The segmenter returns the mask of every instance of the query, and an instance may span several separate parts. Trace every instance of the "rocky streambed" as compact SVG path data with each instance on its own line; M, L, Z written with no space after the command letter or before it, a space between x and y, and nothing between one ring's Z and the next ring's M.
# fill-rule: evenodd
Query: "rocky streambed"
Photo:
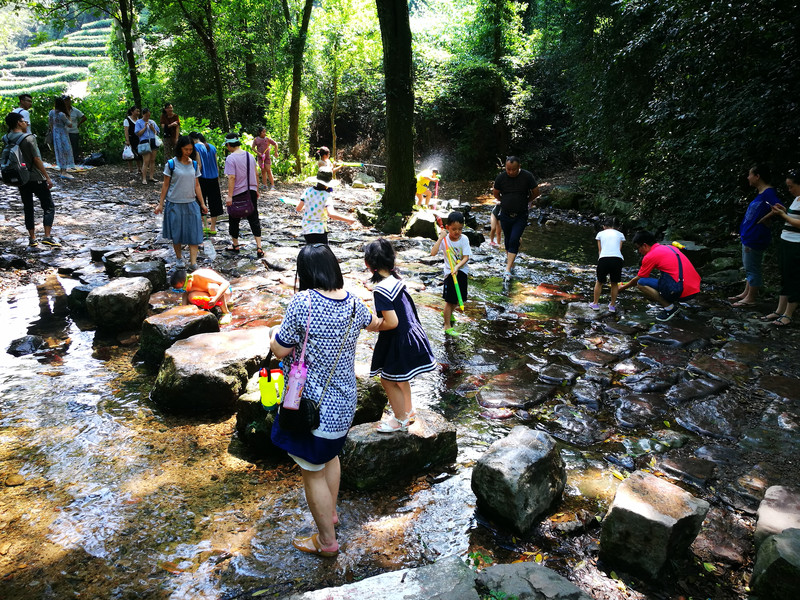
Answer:
M27 249L19 199L10 188L0 189L3 347L25 336L28 347L3 355L0 373L0 586L4 598L218 598L277 597L343 583L456 555L476 566L532 560L564 575L593 598L745 598L755 558L753 539L758 505L770 485L797 486L800 404L797 329L777 329L757 319L774 307L769 303L738 312L724 302L726 279L719 279L719 264L736 255L736 247L686 251L715 285L667 324L656 323L647 305L636 295L623 295L617 315L590 310L595 242L591 220L573 210L538 214L526 232L516 280L508 287L501 280L503 253L485 243L473 247L469 301L456 326L461 336L446 340L441 331L440 263L428 256L429 239L391 236L442 369L416 379L412 388L418 407L443 415L456 428L458 454L454 463L395 481L375 491L343 490L340 505L343 551L334 562L298 555L288 544L295 532L310 526L296 467L242 443L232 414L171 414L150 400L157 372L134 359L141 331L108 333L69 307L68 294L75 286L106 283L109 252L124 252L128 260L172 263L172 248L158 239L154 207L158 189L130 183L125 172L108 166L57 184L55 235L63 241L62 249ZM655 583L637 577L600 558L600 524L621 482L636 470L651 472L709 503L710 509L690 553L673 558L670 578ZM488 447L519 425L547 432L556 440L568 474L563 499L524 537L477 512L470 484L472 469ZM201 253L201 262L232 277L237 295L233 321L223 332L276 323L292 292L301 221L284 199L297 198L303 187L295 184L261 196L266 259L259 261L245 225L242 254L226 256L226 222L213 242L216 256ZM369 298L361 248L379 232L363 227L353 232L334 222L331 239L350 289ZM452 196L470 204L478 233L488 224L489 206L478 197L486 183L451 190ZM336 192L337 208L349 210L375 202L375 192L348 188ZM176 306L178 295L159 290L150 297L151 314ZM357 356L358 372L365 375L375 337L364 335ZM625 268L632 275L636 264L631 252Z

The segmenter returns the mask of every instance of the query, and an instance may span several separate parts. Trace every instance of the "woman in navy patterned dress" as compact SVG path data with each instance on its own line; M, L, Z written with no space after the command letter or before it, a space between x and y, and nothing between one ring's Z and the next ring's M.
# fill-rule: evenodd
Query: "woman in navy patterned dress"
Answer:
M309 399L320 403L320 427L308 433L293 433L281 429L278 418L273 424L271 438L275 445L287 451L301 469L307 501L319 531L309 537L295 537L293 544L298 550L322 556L336 556L339 548L334 527L338 521L336 506L340 477L339 455L355 413L356 403L356 382L354 366L356 342L362 329L376 330L377 322L364 303L343 289L344 281L337 259L329 248L321 243L302 247L297 260L297 274L300 290L289 303L283 322L271 340L271 351L280 359L295 351L299 357L308 324L308 332L305 359L308 365L308 374L303 393ZM284 372L287 377L292 360L284 360Z
M371 367L371 376L380 375L382 384L387 394L393 413L393 418L380 424L377 431L383 433L406 431L414 415L411 397L410 382L416 375L436 369L436 365L428 339L420 323L414 302L395 270L395 252L390 242L381 238L367 245L365 252L365 263L373 274L372 281L377 284L373 291L376 313L380 315L378 329L381 333L375 346Z

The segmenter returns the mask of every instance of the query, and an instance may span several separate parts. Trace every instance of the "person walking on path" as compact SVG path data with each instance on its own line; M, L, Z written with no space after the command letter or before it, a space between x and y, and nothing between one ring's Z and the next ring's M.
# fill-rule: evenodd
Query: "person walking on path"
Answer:
M203 237L201 213L205 214L207 210L199 183L200 171L196 158L196 152L189 136L181 136L175 148L181 157L167 160L164 167L164 174L159 203L155 210L156 214L164 213L162 232L163 238L172 240L178 266L183 266L182 244L188 244L190 255L190 270L196 269L198 249L203 242Z
M750 186L757 190L757 196L750 202L740 227L740 237L742 248L742 260L746 275L745 289L739 294L729 297L733 307L746 307L755 305L758 291L763 284L762 269L763 253L771 241L771 230L763 223L772 217L771 207L780 201L770 182L771 176L769 168L764 165L755 165L749 170L747 179Z
M297 550L323 557L334 557L340 552L335 527L338 522L337 503L341 473L339 457L355 414L357 390L354 361L357 340L362 329L377 330L378 321L363 302L344 290L344 281L337 258L327 246L315 244L302 247L297 259L297 276L299 290L288 304L283 322L273 330L269 347L276 357L283 360L283 370L288 381L291 360L286 358L293 352L297 361L303 347L308 368L303 395L319 405L319 426L308 432L291 432L281 427L281 411L275 420L271 432L272 443L287 452L300 468L307 502L318 531L308 537L296 536L291 543ZM278 411L289 410L281 406Z
M171 103L166 103L163 108L160 120L160 125L163 132L164 152L164 159L166 160L175 156L175 149L180 133L180 118L175 112Z
M216 228L217 220L224 212L219 180L219 174L217 160L217 150L215 146L207 142L203 134L194 131L189 134L200 159L201 171L201 176L199 180L204 199L209 210L210 228L204 228L204 233L213 236L217 234Z
M493 194L500 202L500 210L499 219L505 241L506 257L506 267L503 278L507 283L512 278L514 265L520 246L520 241L528 222L528 214L540 192L537 178L530 172L521 168L520 159L514 156L506 158L505 169L495 179L493 190Z
M674 303L681 299L685 300L700 292L700 276L686 256L674 246L659 244L651 232L641 231L635 234L632 242L643 259L638 275L618 287L621 292L635 285L646 298L661 305L662 309L655 319L663 322L671 319L681 309ZM659 279L649 277L653 269L658 269L661 274Z
M606 218L603 223L603 230L596 235L597 244L599 253L594 290L593 303L589 306L594 310L600 310L599 300L603 285L610 277L610 302L607 309L613 313L617 311L616 302L623 264L622 245L625 240L625 236L614 228L614 218Z
M233 196L249 192L253 207L253 211L246 217L249 224L256 243L256 258L264 258L264 252L262 246L262 232L257 202L260 196L258 189L258 180L256 176L256 161L250 154L241 148L241 142L237 133L228 133L225 140L226 150L230 153L226 158L224 172L228 179L228 189L227 206L233 205ZM239 253L240 249L239 238L241 218L230 216L228 222L231 246L224 249L229 252Z
M67 113L71 124L67 127L67 131L75 162L81 162L80 158L81 154L80 149L80 137L79 128L87 119L84 113L72 105L72 97L65 95L64 100Z
M381 433L389 433L406 430L415 416L411 396L410 381L419 374L434 370L436 365L431 346L419 319L415 304L395 268L395 252L391 243L382 237L365 246L365 264L372 274L372 282L377 284L373 291L375 314L379 316L378 331L380 331L371 362L370 377L380 375L382 385L387 395L393 414L390 420L382 422L376 430Z
M142 158L138 151L138 136L136 136L136 123L139 118L140 112L138 107L133 106L128 109L126 118L123 122L125 141L125 146L130 148L134 156L134 160L129 160L130 168L131 173L136 165L137 168L137 174L141 175L142 165Z
M255 150L258 156L258 164L261 176L262 183L265 189L267 186L267 181L269 181L269 191L275 191L274 180L271 168L270 146L274 146L277 157L278 145L272 138L267 137L266 127L259 127L257 134L252 143L252 146Z
M471 253L469 239L462 233L465 219L462 213L458 211L453 211L448 215L447 223L443 228L438 239L432 247L430 255L434 256L440 253L443 255L443 268L444 276L442 297L445 301L445 307L443 312L444 326L444 334L456 337L460 335L453 327L455 318L452 312L468 299L468 263ZM454 281L453 271L457 282L457 288Z
M29 166L30 180L19 188L23 207L25 226L29 237L28 246L33 247L39 245L36 238L33 199L34 195L38 198L43 212L44 237L42 243L49 246L56 247L61 246L51 235L51 229L54 221L55 209L50 190L52 186L52 181L41 159L35 135L28 132L29 126L23 115L14 111L7 115L5 120L9 133L3 137L3 145L18 144L25 164Z
M142 177L142 184L147 184L148 180L148 173L150 182L156 182L154 175L155 162L157 149L156 138L160 130L159 128L151 118L151 111L147 108L143 108L141 114L141 118L137 120L135 127L135 133L139 140L138 151L142 158L143 163L141 171Z
M54 102L54 109L49 112L49 124L52 134L54 150L57 165L60 170L60 176L65 179L75 179L72 175L66 172L69 169L75 169L75 164L72 149L68 132L68 128L71 124L63 96L57 96Z
M790 193L795 198L787 210L781 203L776 203L771 206L772 215L779 217L785 221L780 237L779 262L781 280L781 287L778 305L774 312L761 319L770 322L777 327L784 327L791 324L794 311L800 301L800 170L792 170L787 174L786 184Z
M339 184L338 180L334 180L332 171L326 167L321 167L318 172L313 186L308 188L304 191L295 210L302 213L302 233L307 244L321 243L328 245L328 233L327 222L328 218L345 222L351 225L356 224L356 219L337 212L333 206L332 186Z
M29 112L32 106L32 98L30 94L25 93L20 95L19 96L19 106L12 111L21 115L28 125L29 131L31 124L31 118Z

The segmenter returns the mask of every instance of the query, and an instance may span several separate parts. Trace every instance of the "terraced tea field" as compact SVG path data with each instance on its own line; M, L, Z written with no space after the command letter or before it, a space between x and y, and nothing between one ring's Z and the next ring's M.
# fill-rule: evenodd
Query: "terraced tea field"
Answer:
M51 91L55 93L66 91L69 86L88 79L90 65L101 60L108 60L107 45L111 31L111 20L102 20L86 24L78 31L69 34L58 40L31 47L7 55L0 60L0 96L15 96L24 92L30 93Z

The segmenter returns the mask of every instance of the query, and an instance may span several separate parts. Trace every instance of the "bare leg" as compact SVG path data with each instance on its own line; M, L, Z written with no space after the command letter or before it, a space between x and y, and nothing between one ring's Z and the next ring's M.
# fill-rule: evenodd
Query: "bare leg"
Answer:
M600 296L602 289L602 284L600 281L596 280L595 282L593 294L593 302L594 304L598 304Z
M650 301L659 303L663 307L670 306L671 303L661 297L657 290L648 286L644 286L637 284L637 287L642 294Z
M337 457L328 462L324 470L326 482L332 499L333 508L332 515L332 520L334 525L338 523L337 505L341 470L339 458Z
M514 253L507 252L507 260L506 271L511 272L513 268L514 264L517 255L518 254Z
M260 237L254 237L258 251L262 249L262 238Z
M796 308L798 304L797 302L789 302L791 303L787 303L785 311L783 315L789 318L792 318L793 313Z
M306 499L319 532L318 540L324 547L328 548L338 545L332 516L335 509L335 499L328 481L328 475L326 471L331 463L335 461L338 467L338 457L331 461L320 471L309 471L301 469L304 484ZM335 487L338 493L338 481Z
M445 306L443 313L444 321L444 329L446 330L451 327L451 317L453 310L454 305L446 301Z
M189 245L190 260L190 264L192 265L196 265L197 263L197 258L199 246L197 245Z
M274 187L274 177L271 169L271 165L267 165L266 168L267 175L269 179L270 185L270 187Z
M399 421L403 421L407 419L410 412L410 407L406 405L406 396L405 391L401 385L404 384L408 391L408 404L410 405L410 387L408 382L397 382L391 381L381 378L381 383L387 394L395 419Z
M217 217L209 217L210 223L210 228L212 231L216 231L216 225Z
M175 253L177 259L180 260L182 259L182 248L181 244L173 244L173 246Z
M619 283L612 282L610 283L611 295L611 299L610 304L615 307L619 288Z

